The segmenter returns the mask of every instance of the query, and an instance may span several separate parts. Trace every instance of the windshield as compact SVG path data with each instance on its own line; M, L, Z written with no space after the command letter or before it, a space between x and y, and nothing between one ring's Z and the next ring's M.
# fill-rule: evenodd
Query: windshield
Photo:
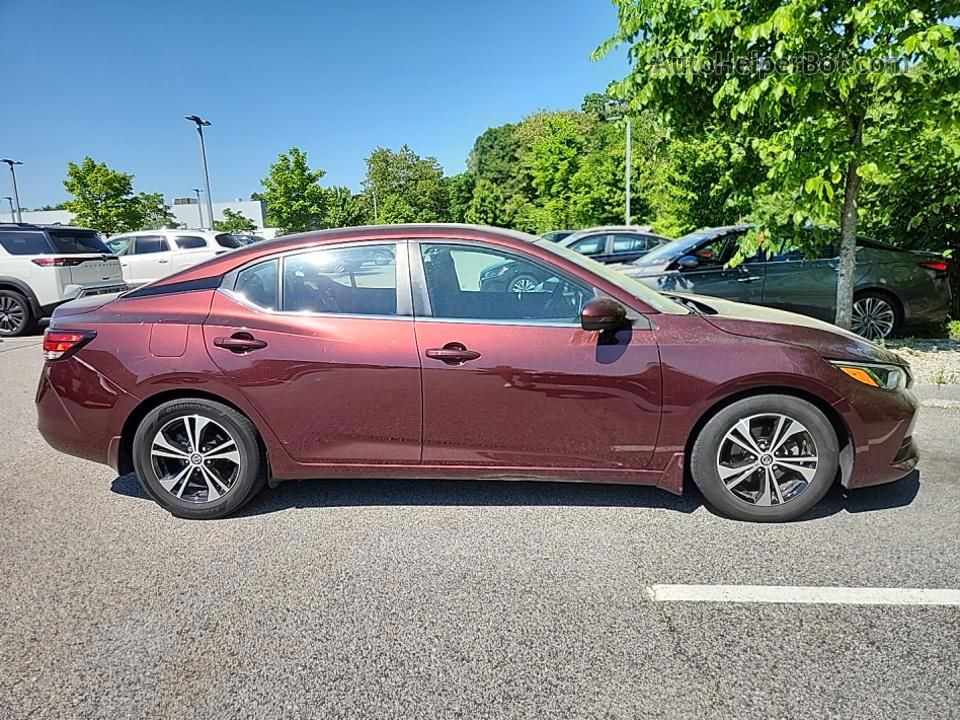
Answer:
M698 243L711 237L712 233L700 232L693 232L672 241L656 247L633 263L635 265L644 265L659 264L675 260L692 250Z
M689 310L679 303L657 292L637 281L629 277L566 247L542 239L537 241L537 245L586 269L619 287L657 311L665 313L680 314L689 314Z
M110 254L111 250L103 241L98 233L91 231L79 231L51 230L49 233L57 253L85 253Z

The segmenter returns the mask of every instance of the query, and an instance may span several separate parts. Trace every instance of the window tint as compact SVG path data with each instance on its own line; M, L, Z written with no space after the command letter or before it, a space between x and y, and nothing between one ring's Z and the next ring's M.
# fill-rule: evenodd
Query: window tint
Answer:
M593 295L592 289L587 289L555 272L547 266L521 256L492 250L464 246L437 244L422 244L421 249L428 293L434 317L462 319L570 322L578 321L582 307Z
M168 251L169 247L164 237L160 236L136 236L135 241L134 254L140 255L145 254L149 254Z
M194 236L181 236L175 238L176 245L181 249L201 249L207 247L206 242L202 237Z
M0 245L9 253L13 255L26 255L47 254L52 252L44 233L36 231L23 231L11 232L1 231L0 236Z
M614 235L613 252L622 252L643 251L647 249L652 240L645 236L639 235Z
M285 257L283 265L283 310L298 311L368 315L396 315L396 274L394 244L386 244L314 251Z
M86 253L109 254L110 250L97 233L90 231L50 231L49 234L58 253Z
M602 235L586 238L575 243L571 247L574 251L587 256L599 254L605 249L606 237Z
M230 234L223 233L215 236L216 242L222 247L230 249L235 249L241 247L242 245L239 241Z
M277 298L278 286L278 259L266 261L245 269L238 274L234 290L236 294L241 295L247 302L265 309L276 310L278 306Z

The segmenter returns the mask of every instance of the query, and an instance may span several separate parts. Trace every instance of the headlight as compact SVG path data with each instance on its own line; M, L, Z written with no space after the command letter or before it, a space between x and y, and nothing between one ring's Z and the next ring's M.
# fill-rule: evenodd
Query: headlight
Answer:
M844 361L829 361L838 369L850 377L869 386L892 390L900 390L908 387L910 379L909 373L906 368L895 365L864 363L855 363Z

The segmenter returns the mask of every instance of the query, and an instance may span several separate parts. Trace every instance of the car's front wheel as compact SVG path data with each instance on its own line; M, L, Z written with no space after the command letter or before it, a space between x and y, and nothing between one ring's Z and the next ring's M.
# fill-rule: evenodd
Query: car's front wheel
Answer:
M787 395L768 394L746 398L732 403L718 412L704 425L694 443L691 459L691 476L703 495L714 508L731 518L759 522L775 522L795 519L812 508L830 488L837 476L839 451L836 433L828 420L819 409L807 401Z
M164 403L148 413L137 428L132 445L134 466L141 485L156 502L176 516L197 519L221 518L237 510L262 489L266 479L266 464L255 427L244 415L218 402L200 398L176 400Z
M10 337L25 334L33 327L35 320L32 314L27 298L20 293L9 290L0 290L0 337L5 336Z

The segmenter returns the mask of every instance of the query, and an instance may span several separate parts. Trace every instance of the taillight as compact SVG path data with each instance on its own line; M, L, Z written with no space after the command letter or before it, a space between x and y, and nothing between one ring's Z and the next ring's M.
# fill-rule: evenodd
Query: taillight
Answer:
M949 265L947 261L939 259L932 259L928 260L925 260L919 263L919 266L925 269L933 271L936 277L946 277L949 269Z
M89 260L89 258L63 257L42 257L31 260L35 264L44 267L68 267L77 266Z
M60 331L48 329L44 334L43 351L45 359L50 361L63 359L70 356L93 339L96 335L95 331L79 330Z

